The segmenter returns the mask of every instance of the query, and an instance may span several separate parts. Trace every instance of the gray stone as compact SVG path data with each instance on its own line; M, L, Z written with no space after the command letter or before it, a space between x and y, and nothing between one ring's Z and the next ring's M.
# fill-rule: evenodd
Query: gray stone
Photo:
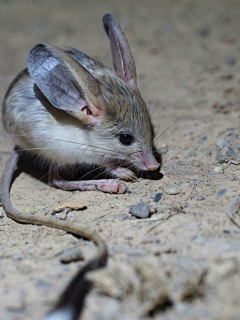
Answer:
M189 158L190 157L196 156L196 153L192 151L190 152L189 152L188 156L189 154Z
M205 141L207 140L208 136L206 135L202 137L197 140L197 145L199 145Z
M179 189L175 187L169 187L164 191L168 194L171 195L175 195L180 193Z
M224 195L227 191L226 189L223 189L218 192L218 197L220 197Z
M74 248L64 250L60 257L60 261L63 263L69 263L73 261L77 261L84 260L84 258L82 252L79 247L79 246L75 247L72 247Z
M144 202L141 202L137 204L130 208L129 213L130 213L136 217L139 218L149 218L150 216L150 209L149 204L148 204Z
M161 193L156 193L153 197L153 201L156 202L158 202L161 198L163 194Z

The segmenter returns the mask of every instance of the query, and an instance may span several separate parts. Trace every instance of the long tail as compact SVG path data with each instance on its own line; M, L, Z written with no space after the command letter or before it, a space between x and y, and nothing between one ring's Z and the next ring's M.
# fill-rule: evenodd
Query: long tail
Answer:
M85 278L85 274L90 271L106 266L107 258L108 254L106 244L97 233L90 229L67 222L59 220L53 217L47 217L35 216L24 213L17 210L12 206L10 198L10 189L14 171L20 156L18 149L16 147L11 156L7 162L2 178L1 185L1 197L4 210L8 217L18 222L22 223L38 225L43 225L64 230L70 233L87 239L93 241L98 248L98 254L81 269L79 271L62 294L51 313L44 319L53 320L57 319L60 320L76 320L81 312L84 304L84 299L90 288L90 285Z

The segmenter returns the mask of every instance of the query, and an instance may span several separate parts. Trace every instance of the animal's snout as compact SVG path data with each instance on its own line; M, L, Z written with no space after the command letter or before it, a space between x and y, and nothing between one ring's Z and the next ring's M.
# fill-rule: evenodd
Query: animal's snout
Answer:
M160 165L157 161L153 154L148 154L146 157L144 162L145 162L146 169L149 171L153 171L157 170L160 166Z

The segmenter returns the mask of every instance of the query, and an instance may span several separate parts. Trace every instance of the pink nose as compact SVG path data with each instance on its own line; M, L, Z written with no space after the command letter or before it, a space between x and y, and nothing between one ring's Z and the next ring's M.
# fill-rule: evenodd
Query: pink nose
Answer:
M160 166L160 165L157 161L153 155L154 154L150 154L149 156L149 153L146 157L145 162L146 167L148 171L153 171L157 170Z

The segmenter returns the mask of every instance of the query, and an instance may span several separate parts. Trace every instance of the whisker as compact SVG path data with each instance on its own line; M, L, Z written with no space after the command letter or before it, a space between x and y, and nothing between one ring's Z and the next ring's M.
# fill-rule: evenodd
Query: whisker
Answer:
M183 118L177 121L171 126L162 132L155 142L156 143L160 141L164 138L167 133L171 133L172 132L176 129L184 122L190 119L190 117L186 117L188 118Z
M154 139L157 135L160 127L160 122L159 120L159 124L157 129L155 133L154 134Z
M104 170L104 171L100 173L96 176L93 178L96 179L103 174L107 172L107 170ZM101 167L104 168L104 166Z
M166 88L162 94L156 105L154 109L151 113L150 115L152 118L152 116L155 111L157 107L160 103L163 97L166 93L169 87L170 83L169 81L168 84Z
M42 176L39 180L40 181L42 181L47 175L48 177L48 174L52 172L56 169L62 166L63 165L68 164L66 163L70 163L70 161L68 161L63 163L62 163L54 167L50 170L48 170L48 172Z
M78 141L72 141L63 139L51 138L46 138L49 140L55 141L66 142L79 145L85 146L93 148L102 150L112 152L110 151L112 150L108 149L102 147L99 147L87 144L76 142ZM20 135L8 133L1 133L1 135L5 135L19 137L26 137L26 135ZM36 149L38 149L37 147Z
M93 173L93 172L103 168L105 168L105 166L101 166L96 168L95 168L92 170L88 172L79 178L79 180L82 179L89 174ZM100 174L99 175L95 177L93 178L96 179L96 177L98 177ZM101 172L101 174L105 173L103 172L105 171Z
M17 151L21 152L37 150L52 150L57 149L55 150L60 149L61 151L62 147L34 147L32 148L28 148L20 149ZM81 151L81 149L79 148L68 147L64 149L67 150L74 150ZM91 152L95 152L94 153L102 155L103 154L99 151L91 150ZM82 149L85 151L89 151L90 150ZM110 155L112 154L110 153L109 153Z

